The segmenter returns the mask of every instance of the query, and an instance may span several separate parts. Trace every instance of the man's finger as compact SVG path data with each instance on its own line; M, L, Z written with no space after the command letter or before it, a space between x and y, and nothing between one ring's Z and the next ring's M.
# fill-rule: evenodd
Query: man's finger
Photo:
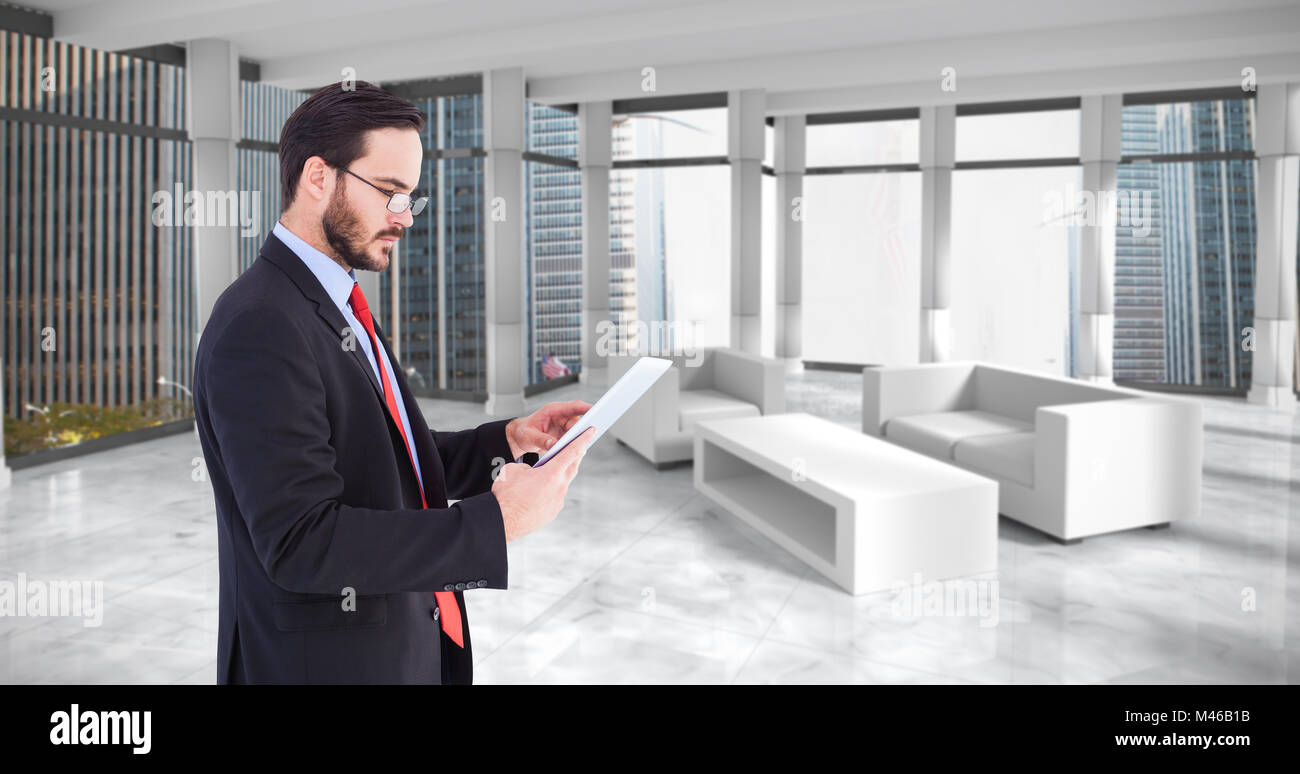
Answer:
M531 466L520 463L511 462L502 466L498 472L494 480L499 481L505 480L508 474L514 469L531 470Z
M580 449L584 452L591 443L595 436L596 432L596 428L593 426L585 429L573 442L580 444Z
M557 438L550 434L535 428L527 428L525 442L535 446L537 450L545 451L551 447Z
M547 431L555 429L561 434L571 428L575 421L589 410L592 405L580 400L547 404L541 411Z
M567 461L568 473L568 477L571 481L576 474L587 449L595 435L595 427L586 429L575 442L581 442L581 446L578 453Z
M553 458L552 462L556 462L565 467L580 460L595 434L595 427L589 427L567 445Z
M564 417L572 415L580 416L591 408L591 404L581 400L571 400L571 401L552 403L552 413Z

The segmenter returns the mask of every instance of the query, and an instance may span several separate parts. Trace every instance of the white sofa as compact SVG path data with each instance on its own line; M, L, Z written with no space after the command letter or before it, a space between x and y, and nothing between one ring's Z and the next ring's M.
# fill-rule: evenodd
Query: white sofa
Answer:
M999 481L999 512L1067 543L1092 535L1145 526L1158 526L1199 515L1203 445L1201 406L1196 401L969 361L890 367L866 367L863 376L863 431Z
M616 439L662 469L693 458L693 426L700 421L781 413L785 411L784 362L725 348L704 348L689 356L673 356L674 364L637 403L633 406L608 430ZM623 375L640 356L631 355L608 357L610 383Z

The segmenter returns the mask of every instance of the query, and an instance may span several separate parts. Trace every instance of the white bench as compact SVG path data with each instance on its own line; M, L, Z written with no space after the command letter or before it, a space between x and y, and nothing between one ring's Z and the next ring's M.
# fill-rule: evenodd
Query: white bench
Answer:
M988 573L997 569L997 483L808 414L781 414L769 416L707 421L696 425L694 478L696 489L854 595L915 583L917 573L926 581Z

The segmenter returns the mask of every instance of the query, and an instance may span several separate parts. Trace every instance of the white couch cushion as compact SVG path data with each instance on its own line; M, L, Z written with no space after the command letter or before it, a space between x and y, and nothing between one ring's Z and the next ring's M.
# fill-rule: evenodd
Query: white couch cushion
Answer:
M976 410L970 410L913 415L893 418L885 424L885 437L912 449L945 460L953 460L952 447L957 441L975 436L1033 430L1031 424L997 414Z
M708 389L680 390L678 399L679 415L679 426L682 432L693 432L695 422L729 418L759 416L759 408L753 404L739 400L716 390Z
M1133 397L1131 391L1111 386L1102 386L1080 380L981 364L975 366L973 382L975 387L973 407L1013 419L1033 423L1037 407L1121 399Z
M1034 463L1035 433L1031 431L1023 431L973 436L957 441L953 450L953 460L996 478L1014 481L1032 489L1034 485Z

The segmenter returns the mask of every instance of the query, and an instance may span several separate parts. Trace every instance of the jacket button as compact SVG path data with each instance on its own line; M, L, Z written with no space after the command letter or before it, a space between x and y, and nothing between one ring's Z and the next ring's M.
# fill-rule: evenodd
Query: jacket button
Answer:
M466 586L464 582L459 582L455 584L455 590L460 591L464 591Z
M440 615L440 611L438 607L434 607L431 612L431 616L433 620L438 620Z
M455 588L454 584L447 583L449 584L445 584L444 589L446 591L451 591L455 590Z
M477 584L480 588L486 587L488 584L487 580L483 579L480 579Z

